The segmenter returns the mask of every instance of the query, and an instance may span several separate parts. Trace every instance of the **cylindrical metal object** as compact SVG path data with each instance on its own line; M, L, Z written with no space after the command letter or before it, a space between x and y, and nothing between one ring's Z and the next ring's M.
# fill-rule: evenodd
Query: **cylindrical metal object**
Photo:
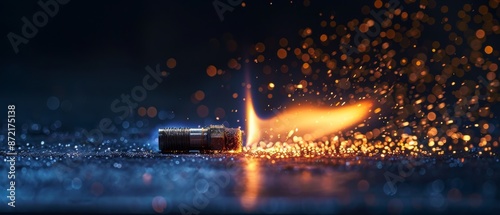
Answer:
M222 125L213 125L203 128L167 128L159 129L159 135L158 139L159 143L159 148L162 153L184 153L193 150L198 150L203 153L210 152L241 152L242 148L242 131L238 128L227 128Z

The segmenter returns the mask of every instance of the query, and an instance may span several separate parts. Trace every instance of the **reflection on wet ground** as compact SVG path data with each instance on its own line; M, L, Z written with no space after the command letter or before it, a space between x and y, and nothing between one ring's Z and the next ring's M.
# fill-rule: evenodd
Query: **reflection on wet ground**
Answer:
M274 160L254 157L248 154L230 155L197 155L165 155L154 153L43 153L26 153L18 155L16 186L16 212L35 212L43 211L47 213L70 211L85 213L98 211L105 213L183 213L198 214L218 212L227 213L297 213L302 214L358 212L371 213L383 213L460 212L481 213L500 209L498 191L500 185L499 174L500 165L497 158L470 158L462 159L428 158L412 159L408 157L378 158L355 157L343 158L293 158ZM6 178L1 178L1 186L6 186ZM7 199L2 197L2 204L7 204ZM1 207L3 212L8 209Z

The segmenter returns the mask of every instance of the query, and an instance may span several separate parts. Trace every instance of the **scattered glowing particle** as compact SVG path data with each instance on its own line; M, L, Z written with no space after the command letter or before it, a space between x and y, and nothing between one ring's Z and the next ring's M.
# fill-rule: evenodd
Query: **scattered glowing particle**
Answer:
M144 117L147 113L147 111L145 107L139 107L138 110L138 115L142 117Z
M156 117L157 113L157 111L156 107L149 107L147 110L147 115L151 118L152 118Z
M287 51L285 49L281 48L279 50L278 48L277 54L278 58L283 59L285 59L287 56Z
M309 69L310 67L309 63L303 63L302 68L305 69Z
M463 138L463 140L467 142L471 140L471 139L470 135L464 135Z
M436 114L434 112L430 112L429 114L428 112L427 119L431 121L437 120L436 119Z
M215 109L214 112L215 116L219 119L223 119L225 117L225 113L226 114L224 109L219 107Z
M176 66L176 60L173 58L169 58L166 63L167 67L171 69L175 68Z
M485 34L485 31L482 29L478 29L475 34L477 38L481 39L484 38Z
M487 54L491 54L493 51L493 47L488 45L488 47L487 45L484 49L484 52Z
M268 84L268 88L269 90L273 90L275 86L274 83L273 84L272 82Z
M326 34L322 34L320 37L320 41L322 42L326 42L328 38L328 37Z
M217 68L215 66L211 65L207 67L206 72L209 77L214 77L217 73Z
M205 93L203 91L199 90L195 92L194 97L197 101L202 101L205 97Z
M279 41L280 46L284 48L288 46L288 40L285 38L281 38Z
M197 113L200 118L204 118L208 116L209 112L208 107L204 105L200 105L199 107L198 105L197 112Z
M265 50L265 45L262 43L260 42L255 45L255 50L260 53L264 52Z

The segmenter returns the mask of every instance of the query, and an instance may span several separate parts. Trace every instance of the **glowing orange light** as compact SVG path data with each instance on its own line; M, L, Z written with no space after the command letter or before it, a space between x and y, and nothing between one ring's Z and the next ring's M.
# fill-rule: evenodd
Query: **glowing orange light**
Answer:
M260 168L258 162L252 159L248 159L244 166L244 175L247 183L243 186L245 186L241 198L241 204L246 210L250 210L255 208L259 194L259 190L261 178Z
M344 107L332 108L305 106L300 106L292 107L282 110L275 116L268 119L261 119L256 115L252 100L251 94L248 90L246 94L247 137L246 146L250 146L259 143L260 140L271 141L279 141L284 142L295 137L300 137L307 141L313 141L338 131L349 127L365 119L371 107L372 103L368 101L363 101L352 105L348 105Z

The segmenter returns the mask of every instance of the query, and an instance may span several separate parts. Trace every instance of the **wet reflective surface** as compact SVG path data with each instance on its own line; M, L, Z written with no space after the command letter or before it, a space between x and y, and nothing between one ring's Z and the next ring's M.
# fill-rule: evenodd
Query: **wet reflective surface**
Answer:
M92 212L113 213L175 213L202 214L218 212L225 213L291 213L302 214L362 212L400 214L428 212L436 213L447 212L489 213L500 209L498 190L500 186L499 174L500 164L498 158L411 158L407 157L371 158L363 157L331 158L302 158L270 159L248 154L176 155L165 155L154 152L104 152L99 153L71 151L64 153L39 150L39 152L21 153L17 156L16 191L16 212L37 213L72 212L88 213ZM1 187L6 184L6 177L1 177ZM1 207L2 212L8 212L9 208ZM8 199L2 198L2 204L6 205Z
M4 111L0 139L0 154L3 159L0 172L0 213L79 213L152 214L170 213L185 214L236 213L261 214L284 213L305 214L360 213L367 214L498 213L499 205L500 87L499 68L500 0L460 1L413 0L337 1L228 1L214 0L196 4L184 1L166 1L74 2L46 0L25 4L5 1L2 23L6 48L1 49L0 104ZM242 154L166 155L158 153L157 129L168 127L202 127L221 124L230 128L242 128L247 138ZM8 206L10 193L15 194L16 209ZM49 3L57 15L46 12ZM12 158L7 152L20 153ZM15 174L15 186L9 184Z

